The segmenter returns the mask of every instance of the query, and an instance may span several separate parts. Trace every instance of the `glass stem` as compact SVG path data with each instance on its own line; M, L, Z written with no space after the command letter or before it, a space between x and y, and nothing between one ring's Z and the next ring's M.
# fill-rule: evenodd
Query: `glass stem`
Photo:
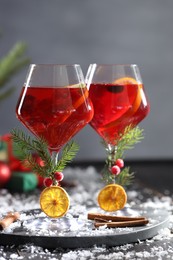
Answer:
M117 146L116 146L109 144L107 145L108 159L108 167L110 170L115 163L116 159ZM115 183L115 181L116 177L113 178L113 183Z
M51 154L52 159L54 163L54 166L56 166L58 162L58 152L54 151L52 151Z
M51 151L51 157L53 161L54 166L56 166L58 162L58 157L59 153L55 151ZM57 185L57 180L56 182L55 178L53 178L53 185Z

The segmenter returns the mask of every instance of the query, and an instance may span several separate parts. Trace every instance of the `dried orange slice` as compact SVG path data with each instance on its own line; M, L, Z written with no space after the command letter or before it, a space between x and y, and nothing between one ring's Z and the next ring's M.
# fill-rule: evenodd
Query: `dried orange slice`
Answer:
M123 187L117 184L110 184L106 186L99 192L98 199L98 201L100 208L106 211L116 211L121 209L125 206L127 199L127 195Z
M68 211L70 203L69 201L69 197L67 193L64 189L59 186L52 186L46 188L41 192L40 199L40 206L43 212L48 216L52 218L59 218L65 215L66 212Z

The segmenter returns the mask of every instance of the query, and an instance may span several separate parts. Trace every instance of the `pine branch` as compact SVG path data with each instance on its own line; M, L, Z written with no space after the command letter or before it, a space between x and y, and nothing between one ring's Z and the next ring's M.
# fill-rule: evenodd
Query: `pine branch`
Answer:
M36 147L35 144L35 143L32 139L31 141L31 137L26 135L25 134L23 131L15 129L14 128L11 132L13 140L16 144L17 145L19 150L23 152L30 152L38 149Z
M103 177L102 178L105 183L108 184L114 183L115 179L115 177L111 174L108 166L107 163L106 163L103 169L102 173Z
M130 169L129 167L125 167L118 176L113 175L111 172L111 168L115 163L116 160L120 158L124 158L124 153L128 150L134 148L134 145L140 142L144 137L143 133L143 129L140 129L138 126L134 128L130 125L131 126L127 126L123 133L119 133L119 138L120 139L116 140L117 146L117 150L116 148L115 152L110 153L107 144L104 140L102 140L102 144L103 144L107 152L107 158L105 162L105 166L103 170L103 178L107 184L114 182L116 177L116 183L117 183L123 186L127 186L131 184L134 178L134 173L130 173Z
M15 148L19 157L24 164L24 165L29 167L32 168L33 172L39 174L43 177L48 177L53 171L54 167L52 164L51 156L48 150L47 145L47 144L43 138L35 139L31 139L31 137L26 135L25 133L20 130L13 129L11 132L13 140L15 144ZM33 153L37 153L37 154L42 160L44 164L44 166L40 166L33 156Z
M50 171L47 171L47 167L45 166L40 166L36 160L32 155L33 154L29 153L26 156L26 161L24 161L24 165L27 167L30 167L34 173L38 174L43 177L49 177L50 173Z
M76 155L77 151L78 153L79 148L78 144L73 141L70 141L72 142L66 144L62 152L62 156L58 163L56 167L56 171L63 171L67 164L73 160Z
M126 150L133 149L135 144L139 143L144 137L143 133L144 131L137 126L138 127L132 128L131 126L127 126L129 127L126 127L125 131L119 135L120 137L118 141L117 139L117 150L116 154L117 158L122 158L124 155L124 153Z
M48 177L53 178L54 173L57 171L63 171L66 165L74 158L76 154L79 149L79 147L74 141L70 141L72 142L66 144L62 151L62 155L60 160L58 161L57 165L54 165L54 161L51 157L51 155L49 151L47 143L44 139L45 138L39 138L31 139L31 137L27 135L21 130L13 129L11 132L13 140L18 151L18 155L22 154L21 155L21 160L24 161L24 164L30 167L33 171L34 172L42 176L43 177ZM43 162L43 166L40 166L36 159L33 157L33 153L37 153L40 158L41 158Z
M123 186L128 186L132 184L134 179L134 175L133 171L131 174L130 171L130 167L125 167L117 177L116 179L116 183Z

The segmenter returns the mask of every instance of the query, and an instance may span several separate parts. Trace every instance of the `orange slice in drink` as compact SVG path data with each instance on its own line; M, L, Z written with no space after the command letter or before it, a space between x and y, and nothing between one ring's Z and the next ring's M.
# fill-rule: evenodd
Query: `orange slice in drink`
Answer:
M98 203L101 209L112 212L112 211L116 211L122 209L125 205L127 201L127 195L123 187L117 184L110 184L106 186L99 192L98 199Z
M137 82L134 78L128 77L123 77L118 79L113 82L114 83L118 85L130 84L134 85L138 85L137 95L136 96L132 105L132 108L129 110L128 110L131 115L135 113L138 109L141 103L142 98L141 93L142 84Z
M136 80L137 79L135 79L131 77L124 77L116 79L113 83L120 85L125 84L138 84Z
M82 105L88 97L89 95L89 93L85 85L86 84L81 83L80 85L80 83L78 84L68 86L68 88L77 88L81 89L81 96L74 102L73 107L75 109L76 109ZM67 117L68 119L71 114L72 113L70 113L66 113L66 115L63 115L62 119L63 119L61 123L65 121L66 121Z
M81 95L73 105L73 106L76 110L83 102L84 104L85 99L89 96L89 92L84 83L78 83L80 84L76 84L68 86L68 88L79 88L81 91Z
M104 128L108 128L117 126L121 121L129 118L133 116L138 109L141 103L142 97L141 93L142 85L141 83L137 82L134 78L128 77L122 77L124 78L120 78L114 81L113 84L117 85L121 85L130 84L138 86L136 97L135 97L131 107L121 116L123 117L121 117L115 121L109 123L105 125L104 124Z
M46 188L41 192L40 199L40 206L43 212L48 216L52 218L59 218L65 215L66 212L68 211L70 203L69 201L69 197L67 193L64 189L59 186L52 186Z
M83 96L82 94L81 96L73 105L73 106L76 110L83 102L84 104L85 99L89 96L89 93L86 87L85 89L84 87L84 91L82 88L81 91L83 92Z

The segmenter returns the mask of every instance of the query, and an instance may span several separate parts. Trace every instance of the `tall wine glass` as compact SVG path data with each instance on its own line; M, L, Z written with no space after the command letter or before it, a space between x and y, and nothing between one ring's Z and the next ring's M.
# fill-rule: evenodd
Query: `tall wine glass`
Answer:
M149 105L146 97L144 88L140 74L138 66L134 64L126 65L109 65L91 64L88 69L86 77L86 81L89 91L89 95L94 107L94 114L93 118L90 122L90 124L93 128L104 140L106 144L106 149L109 155L109 165L110 169L115 162L117 146L117 141L127 126L135 127L141 121L146 117L149 111Z
M76 64L75 65L41 64L32 64L29 68L25 83L22 89L19 100L17 104L16 111L17 117L24 125L28 129L37 137L42 137L47 141L48 147L54 161L54 164L57 164L58 156L60 150L64 144L65 144L89 122L93 115L92 106L88 98L88 91L84 82L84 78L80 66Z

